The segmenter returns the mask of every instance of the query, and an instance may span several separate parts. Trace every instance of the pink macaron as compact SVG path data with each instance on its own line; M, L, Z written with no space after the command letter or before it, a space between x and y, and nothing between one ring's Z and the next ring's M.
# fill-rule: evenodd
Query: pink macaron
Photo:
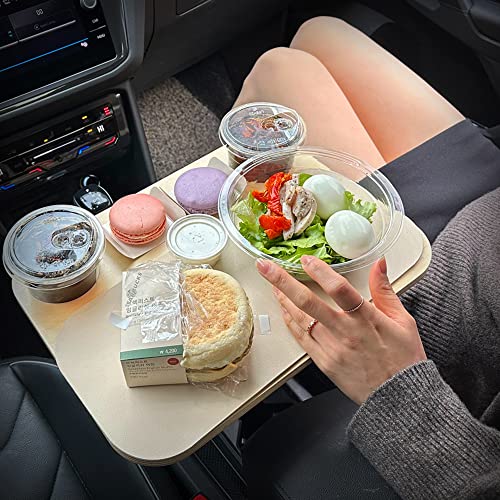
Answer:
M125 243L131 245L141 245L149 243L155 240L165 233L166 225L166 213L163 205L159 200L152 196L145 194L132 194L117 200L110 210L109 216L110 228L116 238Z

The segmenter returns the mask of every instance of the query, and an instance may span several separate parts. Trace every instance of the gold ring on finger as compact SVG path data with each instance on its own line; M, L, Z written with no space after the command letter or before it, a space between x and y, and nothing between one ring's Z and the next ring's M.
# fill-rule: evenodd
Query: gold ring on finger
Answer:
M363 305L365 301L364 297L362 297L361 300L361 302L356 306L350 309L346 310L344 310L344 312L350 314L355 312L359 310Z

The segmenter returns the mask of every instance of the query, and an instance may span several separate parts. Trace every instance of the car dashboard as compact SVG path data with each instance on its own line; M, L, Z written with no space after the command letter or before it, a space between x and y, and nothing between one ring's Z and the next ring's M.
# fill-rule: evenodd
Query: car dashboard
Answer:
M287 3L279 0L268 2L256 0L267 9L254 9L251 15L244 17L241 12L249 11L250 1L244 0L237 5L227 0L149 0L143 1L121 0L9 0L0 2L0 155L0 234L4 235L13 222L26 213L42 205L71 202L83 176L96 174L114 197L139 190L154 181L154 173L135 99L135 92L177 72L216 50L234 36L262 21L264 10L270 17Z

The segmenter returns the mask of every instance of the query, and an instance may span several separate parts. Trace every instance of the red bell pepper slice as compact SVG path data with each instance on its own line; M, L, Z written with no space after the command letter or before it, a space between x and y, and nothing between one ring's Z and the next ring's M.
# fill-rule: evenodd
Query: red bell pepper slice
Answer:
M282 231L276 231L272 229L268 229L264 231L267 236L270 240L274 239L278 237L282 234Z
M291 221L283 216L267 215L263 215L259 217L259 222L261 226L265 231L269 239L273 239L281 235L283 231L289 229L291 226Z
M256 200L266 203L269 210L274 214L282 216L282 208L280 200L280 191L284 183L292 179L292 175L282 172L278 172L270 177L265 183L265 192L253 191L252 194Z
M257 191L253 191L252 194L253 197L260 202L264 203L268 203L269 199L266 191L262 192Z

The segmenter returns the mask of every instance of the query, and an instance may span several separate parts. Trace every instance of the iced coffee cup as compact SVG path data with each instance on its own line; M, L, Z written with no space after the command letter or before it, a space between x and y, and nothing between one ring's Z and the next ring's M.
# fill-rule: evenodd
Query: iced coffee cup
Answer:
M231 167L236 168L244 161L260 153L267 152L281 148L292 146L299 146L304 143L306 132L305 123L297 112L290 108L277 104L265 102L257 102L243 105L233 109L223 117L219 130L219 137L222 144L227 148Z
M99 263L103 255L105 244L104 234L101 225L93 215L81 208L67 205L54 205L37 210L25 216L15 224L6 236L3 251L3 263L8 274L15 280L27 287L33 297L43 302L56 303L66 302L77 298L84 294L96 283Z

